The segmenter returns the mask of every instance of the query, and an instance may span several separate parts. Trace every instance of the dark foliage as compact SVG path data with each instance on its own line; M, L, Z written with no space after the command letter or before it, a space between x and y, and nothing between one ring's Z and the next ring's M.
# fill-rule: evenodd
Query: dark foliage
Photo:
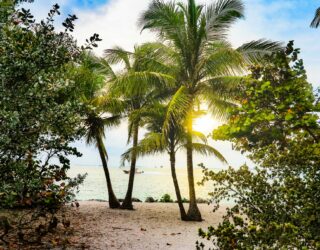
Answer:
M71 201L78 186L83 180L84 176L79 176L73 179L67 176L67 171L70 167L69 155L80 156L82 155L70 144L81 137L84 133L82 122L83 107L79 99L75 94L77 85L67 77L70 64L80 63L84 49L96 46L96 42L100 40L96 33L83 48L78 47L70 33L74 28L75 16L69 16L64 23L65 30L61 32L56 32L53 24L55 16L60 14L58 5L54 5L48 14L47 18L39 23L35 21L29 10L22 9L15 12L15 3L7 1L1 3L1 7L8 4L4 9L8 10L2 24L0 31L0 132L0 208L24 208L18 217L12 217L2 216L0 222L0 243L9 243L5 237L12 233L16 236L13 241L23 243L32 243L41 241L42 237L56 228L60 221L55 215L65 202Z

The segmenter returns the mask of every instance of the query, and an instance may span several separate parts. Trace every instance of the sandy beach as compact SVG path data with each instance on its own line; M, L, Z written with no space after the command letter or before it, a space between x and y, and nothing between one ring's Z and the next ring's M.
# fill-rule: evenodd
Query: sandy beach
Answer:
M117 210L110 210L106 202L88 201L82 201L79 208L71 208L74 213L70 213L72 226L76 229L75 236L84 244L86 249L143 249L147 250L156 249L173 249L182 250L195 249L195 243L199 238L197 234L199 227L204 229L211 225L215 225L220 221L226 208L222 208L214 214L212 211L212 205L203 204L199 204L199 209L201 210L204 220L203 222L184 222L179 219L179 212L177 204L173 203L134 203L135 211Z

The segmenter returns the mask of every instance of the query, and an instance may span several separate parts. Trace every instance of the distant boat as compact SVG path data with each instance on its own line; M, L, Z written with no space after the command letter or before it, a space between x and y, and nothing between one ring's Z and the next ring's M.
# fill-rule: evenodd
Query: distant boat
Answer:
M141 174L145 172L143 171L139 171L137 168L135 171L136 174ZM129 174L130 172L130 170L124 170L122 171L126 174Z

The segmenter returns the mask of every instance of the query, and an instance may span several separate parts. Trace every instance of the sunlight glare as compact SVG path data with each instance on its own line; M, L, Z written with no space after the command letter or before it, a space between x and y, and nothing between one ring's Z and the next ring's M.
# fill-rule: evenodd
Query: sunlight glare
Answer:
M207 134L211 133L213 129L217 128L220 124L220 122L211 117L212 116L208 114L198 118L194 121L193 128L196 131L203 132L201 133Z

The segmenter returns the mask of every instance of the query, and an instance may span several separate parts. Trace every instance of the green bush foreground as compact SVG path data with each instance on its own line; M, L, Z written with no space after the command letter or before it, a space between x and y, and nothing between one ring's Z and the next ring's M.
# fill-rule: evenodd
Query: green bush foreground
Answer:
M263 66L252 67L250 75L241 89L242 96L238 100L241 105L230 110L230 118L228 124L222 126L215 130L213 135L215 139L231 140L235 148L247 154L256 167L250 169L246 164L238 169L230 168L216 173L204 169L205 176L203 182L213 181L215 187L212 193L212 201L218 209L220 201L227 199L233 199L234 203L218 226L210 227L207 232L199 230L200 237L211 239L215 249L320 249L320 151L319 96L312 91L312 86L308 83L302 60L298 60L299 49L293 49L293 42L290 42L285 50L268 57ZM197 249L204 249L204 244L197 242Z

